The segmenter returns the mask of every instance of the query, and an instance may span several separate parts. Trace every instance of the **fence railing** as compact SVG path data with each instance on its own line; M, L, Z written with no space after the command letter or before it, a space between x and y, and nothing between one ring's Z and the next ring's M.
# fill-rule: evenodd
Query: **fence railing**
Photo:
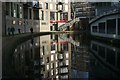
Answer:
M67 29L67 27L73 25L76 21L80 21L78 20L80 19L76 18L72 20L71 20L64 24L58 27L58 30L62 31Z

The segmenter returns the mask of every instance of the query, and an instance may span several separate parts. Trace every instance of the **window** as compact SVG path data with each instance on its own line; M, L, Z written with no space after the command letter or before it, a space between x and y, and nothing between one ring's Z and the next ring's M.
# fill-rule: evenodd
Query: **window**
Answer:
M43 6L43 2L40 2L39 6L42 10Z
M51 55L51 61L54 61L54 55Z
M20 9L18 4L17 7L17 18L21 17L20 16L20 14L19 11L20 13L19 9Z
M55 50L55 45L51 45L51 51Z
M51 3L53 0L50 0Z
M68 3L68 0L65 0L65 3Z
M20 18L22 18L22 7L20 5Z
M16 12L15 7L16 9L16 4L14 4L14 11L13 9L14 14L13 17L16 17Z
M44 20L44 11L41 11L41 19Z
M14 19L13 24L16 24L16 21Z
M47 57L46 62L49 63L49 57Z
M65 11L68 11L68 5L65 5Z
M47 45L45 49L46 53L47 56L49 53L49 46Z
M48 11L46 11L46 20L48 20Z
M48 9L48 3L45 4L46 9Z
M58 5L58 10L62 10L62 5Z
M41 64L44 64L44 57L41 61Z
M52 11L53 7L53 4L50 4L50 8Z
M31 9L29 9L29 19L32 19Z
M16 10L14 10L14 17L16 17Z
M58 2L62 2L62 0L58 0Z
M55 20L55 12L50 12L50 20Z
M13 3L11 3L11 15L13 18Z

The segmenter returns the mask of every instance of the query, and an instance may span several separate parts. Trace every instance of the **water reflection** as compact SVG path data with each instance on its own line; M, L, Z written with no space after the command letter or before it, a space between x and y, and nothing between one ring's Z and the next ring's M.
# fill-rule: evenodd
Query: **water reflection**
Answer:
M39 52L39 47L40 43L39 45L39 40L38 38L34 38L34 40L32 37L32 39L24 43L23 43L16 48L14 54L13 52L12 60L14 72L16 75L17 73L16 78L24 79L28 78L29 79L34 79L35 76L38 76L39 78L39 73L40 71L39 66L40 68L39 64L40 64L39 56L40 50Z
M48 80L57 79L55 80L68 79L75 79L88 80L88 79L92 80L94 79L99 80L99 78L119 78L120 64L120 49L116 47L111 46L104 43L99 42L94 40L90 40L88 37L87 33L83 33L79 34L54 34L41 36L34 38L31 39L26 42L21 44L22 45L18 45L14 52L12 56L12 69L13 69L11 73L14 73L12 77L13 78L21 79L38 80L44 79ZM7 74L5 78L9 78L7 76Z
M113 46L111 46L107 44L98 42L99 41L91 41L91 47L90 48L94 56L98 59L100 60L98 61L102 63L99 65L105 65L103 66L107 67L108 71L107 69L105 73L106 73L108 73L108 75L106 75L106 78L115 78L116 77L117 79L120 74L120 62L119 64L120 60L120 48ZM103 73L105 72L102 72L103 71L105 70L103 70L100 72ZM96 62L95 63L96 65ZM110 75L112 76L109 76Z

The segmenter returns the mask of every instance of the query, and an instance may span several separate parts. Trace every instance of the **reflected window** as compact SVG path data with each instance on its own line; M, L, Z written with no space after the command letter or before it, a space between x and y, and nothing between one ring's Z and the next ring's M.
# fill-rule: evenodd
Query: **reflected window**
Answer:
M55 45L51 45L51 51L55 50Z
M47 45L45 49L46 53L47 56L49 53L49 46Z
M49 57L47 57L46 62L49 63Z
M67 67L65 68L61 68L61 73L67 73L68 72L68 68Z
M63 75L65 76L61 76L62 79L68 79L68 75Z
M66 58L69 58L69 54L67 52L66 54Z
M58 62L56 62L56 69L58 66Z
M58 69L56 69L56 74L58 74Z
M97 45L96 44L92 44L92 49L96 51L98 50Z
M92 26L92 28L93 32L97 32L97 26Z
M15 49L15 52L17 52L17 49Z
M41 58L43 55L43 51L41 54Z
M43 45L42 47L42 52L44 56L45 49Z
M54 66L54 63L51 63L51 67L53 70Z
M66 65L69 65L69 60L66 60Z
M59 59L63 59L63 54L59 54Z
M59 76L57 74L56 79L58 80Z
M44 64L44 57L41 61L42 63L40 64Z
M56 53L56 60L58 60L58 55Z
M54 75L54 70L51 70L51 75Z
M49 70L49 64L47 64L47 70Z
M63 62L60 62L59 65L62 66L63 66Z

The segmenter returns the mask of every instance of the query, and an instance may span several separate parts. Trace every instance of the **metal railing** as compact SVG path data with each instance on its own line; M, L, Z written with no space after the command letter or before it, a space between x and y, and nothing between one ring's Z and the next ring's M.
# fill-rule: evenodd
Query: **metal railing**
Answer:
M72 20L71 20L64 24L58 27L58 30L62 31L67 29L67 27L73 25L76 21L80 21L78 20L80 19L76 18Z

